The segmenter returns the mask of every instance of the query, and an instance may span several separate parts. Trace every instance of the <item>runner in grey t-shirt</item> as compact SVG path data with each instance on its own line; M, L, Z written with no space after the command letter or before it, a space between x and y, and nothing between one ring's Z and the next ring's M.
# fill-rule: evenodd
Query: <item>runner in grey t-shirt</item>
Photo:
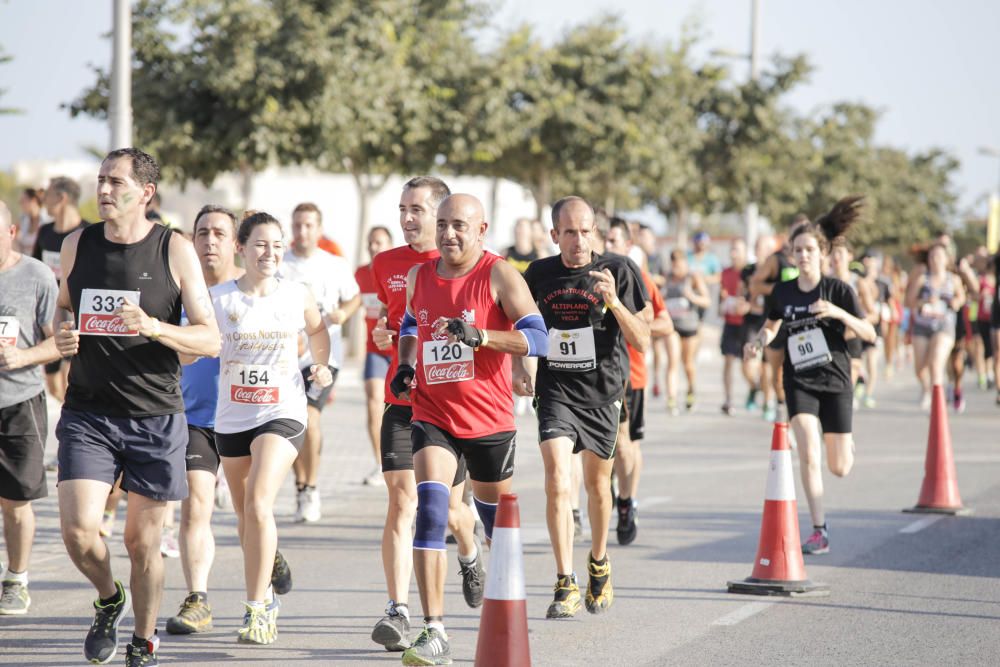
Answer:
M30 501L47 496L43 457L48 424L41 364L60 358L53 337L52 323L58 289L52 271L42 263L15 250L16 227L5 204L0 201L0 503L7 540L6 545L9 567L3 572L0 596L0 615L24 615L30 606L27 571L35 524Z

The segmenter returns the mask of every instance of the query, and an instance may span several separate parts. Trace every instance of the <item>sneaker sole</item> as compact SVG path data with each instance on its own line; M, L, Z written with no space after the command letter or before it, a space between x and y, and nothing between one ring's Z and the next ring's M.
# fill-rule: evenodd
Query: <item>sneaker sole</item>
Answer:
M0 616L13 616L26 615L28 611L28 607L21 609L0 609ZM29 605L30 607L30 600Z
M826 548L810 551L803 550L803 555L821 555L828 554L830 551L829 547Z
M409 643L405 637L390 625L385 624L375 625L370 638L376 643L384 646L387 651L404 651L409 647Z
M116 633L116 640L113 651L106 659L102 660L95 658L88 658L85 651L85 657L91 664L108 664L114 659L117 654L119 643L117 640L117 631L122 621L131 608L130 605L131 601L129 597L126 597L122 611L113 625Z
M165 629L168 634L175 635L184 635L210 631L214 629L211 619L205 624L198 626L182 621L176 621L173 617L167 621Z
M552 608L550 607L546 614L546 618L555 620L556 619L570 618L574 617L580 608L579 604L571 610L561 610L553 612Z
M420 656L404 654L402 658L402 664L406 666L417 667L421 667L441 665L449 665L453 662L451 657L431 658L425 658Z

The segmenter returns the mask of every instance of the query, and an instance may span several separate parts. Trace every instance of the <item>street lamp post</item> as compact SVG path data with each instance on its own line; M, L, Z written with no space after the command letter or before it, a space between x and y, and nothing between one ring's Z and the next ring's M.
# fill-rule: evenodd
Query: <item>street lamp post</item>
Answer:
M132 145L133 118L131 100L131 0L113 0L113 45L109 117L110 126L110 150L114 150Z

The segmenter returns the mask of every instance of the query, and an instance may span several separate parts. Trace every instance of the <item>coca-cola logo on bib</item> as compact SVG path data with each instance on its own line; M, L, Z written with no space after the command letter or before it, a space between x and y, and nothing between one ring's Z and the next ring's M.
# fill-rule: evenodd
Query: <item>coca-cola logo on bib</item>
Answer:
M113 315L84 314L81 316L80 333L89 334L128 336L137 335L139 331L130 329L125 325L123 321L119 316Z
M256 405L267 404L277 404L279 401L279 391L277 387L250 387L235 385L231 385L231 402Z
M470 360L446 364L432 365L426 366L426 375L428 384L442 383L447 382L456 382L474 379L474 362Z

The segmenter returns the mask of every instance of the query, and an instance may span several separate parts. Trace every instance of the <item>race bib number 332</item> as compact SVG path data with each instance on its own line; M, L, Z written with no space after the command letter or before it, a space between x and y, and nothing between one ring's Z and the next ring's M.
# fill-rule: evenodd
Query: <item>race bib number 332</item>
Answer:
M138 330L129 329L116 312L124 303L126 299L133 304L140 305L140 291L101 289L83 289L80 300L79 333L83 335L124 336L139 336Z

